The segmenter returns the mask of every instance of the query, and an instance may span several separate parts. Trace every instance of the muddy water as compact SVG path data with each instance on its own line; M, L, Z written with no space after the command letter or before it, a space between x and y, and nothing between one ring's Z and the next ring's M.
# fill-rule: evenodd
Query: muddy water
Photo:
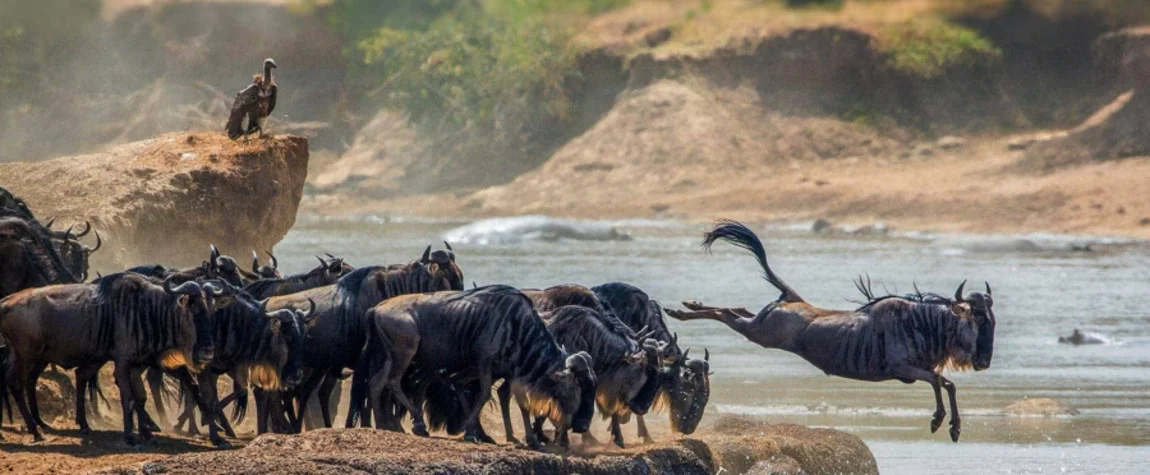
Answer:
M921 289L949 293L962 279L989 280L994 287L998 324L993 365L988 371L953 375L965 424L960 444L953 444L944 431L928 432L934 397L925 384L867 383L825 376L796 356L755 346L715 322L669 322L694 355L709 347L714 373L710 414L735 413L781 422L836 428L856 434L871 446L884 473L1140 473L1150 468L1150 244L1114 241L1094 245L1096 252L1070 252L1068 244L1079 240L1050 236L1033 238L1040 246L968 246L969 238L906 235L890 237L820 237L799 229L773 229L763 231L774 268L812 304L849 309L858 297L850 278L868 272L877 287L905 293L915 281ZM622 223L635 239L623 242L531 242L498 246L455 246L468 282L536 287L568 282L594 284L618 280L636 284L670 307L687 298L756 310L777 295L759 276L752 258L728 246L717 246L712 257L698 250L699 225L669 222ZM303 217L276 251L287 271L299 271L315 264L312 254L322 250L345 256L354 264L405 262L418 257L423 247L460 223ZM1079 415L1055 418L1006 416L1002 408L1019 399L1039 396L1056 398L1082 411ZM1057 337L1077 327L1114 338L1114 344L1076 347L1057 344Z

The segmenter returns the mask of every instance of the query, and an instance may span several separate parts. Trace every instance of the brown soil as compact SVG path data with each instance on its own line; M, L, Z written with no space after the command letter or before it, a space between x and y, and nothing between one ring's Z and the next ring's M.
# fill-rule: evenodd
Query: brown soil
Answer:
M825 218L846 224L868 224L880 221L899 228L969 232L1034 232L1095 233L1150 237L1150 196L1144 192L1150 161L1143 158L1075 162L1052 169L1031 159L1034 153L1010 148L1020 137L972 137L950 150L938 143L899 141L868 128L830 118L776 114L753 106L753 91L713 87L707 82L659 81L642 89L628 91L599 123L555 153L547 163L510 183L469 193L453 193L372 201L349 197L311 196L302 204L307 211L469 217L538 213L587 218L663 217L705 221L718 216L749 220L801 221Z
M57 229L68 223L90 220L103 237L105 247L93 255L93 269L106 272L137 264L196 265L207 256L209 244L214 243L225 253L244 256L252 250L270 250L293 226L307 171L309 141L299 136L277 136L266 141L254 140L244 145L217 133L166 134L153 139L118 146L102 153L37 162L0 164L0 184L25 199L40 219L57 216Z

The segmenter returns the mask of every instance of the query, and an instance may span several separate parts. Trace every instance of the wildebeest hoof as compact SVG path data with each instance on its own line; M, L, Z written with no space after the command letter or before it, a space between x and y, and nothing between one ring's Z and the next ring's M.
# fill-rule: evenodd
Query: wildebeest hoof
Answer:
M691 310L695 310L696 311L705 309L705 307L700 301L694 300L682 301L682 304L687 308Z
M479 438L476 435L470 434L466 435L463 440L467 442L475 443L479 443L480 442Z
M937 432L943 421L946 415L945 413L936 413L933 418L930 425L931 433Z
M542 446L541 445L539 441L535 440L529 440L527 444L527 448L534 450L540 450Z
M521 441L516 438L512 436L508 436L505 441L509 444L520 445L524 445Z
M651 437L647 436L649 437L644 437L642 438L643 444L652 444L655 442L654 441Z
M224 450L229 450L235 448L232 444L225 440L220 440L218 441L213 441L213 443L217 449Z
M36 442L43 442L46 440L45 439L41 434L37 433L33 435L33 441Z
M951 423L950 435L953 442L958 442L960 437L961 430L960 425Z
M624 443L622 439L617 439L613 441L615 445L619 447L624 449L626 448Z
M493 444L497 444L497 442L487 434L480 434L479 437L480 441L484 443Z
M133 449L138 448L138 444L135 435L125 435L124 438L125 445Z
M421 426L417 426L412 428L412 434L422 437L429 437L429 433L426 428ZM468 437L473 437L472 435Z
M146 427L149 431L154 432L162 432L162 429L155 422L151 421L146 421Z
M94 431L89 427L81 427L78 432L80 435L85 436L91 435Z

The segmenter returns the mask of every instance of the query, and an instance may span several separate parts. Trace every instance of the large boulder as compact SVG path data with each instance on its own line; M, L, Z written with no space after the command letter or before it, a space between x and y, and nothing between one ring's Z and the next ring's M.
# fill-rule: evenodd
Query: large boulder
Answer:
M146 263L182 266L198 264L208 256L209 243L218 246L225 254L246 255L252 250L271 250L293 226L306 177L309 154L308 141L303 137L279 136L243 144L216 133L180 133L122 145L101 153L43 161L0 164L0 184L25 200L41 220L56 215L58 223L90 221L104 238L104 248L92 255L92 269L106 272Z

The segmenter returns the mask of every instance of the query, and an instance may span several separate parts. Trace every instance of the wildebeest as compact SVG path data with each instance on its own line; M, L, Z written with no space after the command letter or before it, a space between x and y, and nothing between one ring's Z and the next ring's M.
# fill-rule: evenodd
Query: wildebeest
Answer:
M248 382L265 391L276 391L297 385L302 378L302 362L306 344L307 329L313 324L314 301L309 301L308 311L284 309L268 312L265 306L267 301L258 302L239 289L223 284L224 291L215 301L216 332L214 336L215 352L211 361L198 375L197 379L206 413L204 419L209 428L210 439L218 447L226 448L231 446L219 436L216 420L225 420L220 412L216 381L221 374L230 374L234 380ZM266 432L266 415L261 414L261 422L260 433ZM239 401L237 415L242 420L244 403ZM185 403L185 412L191 412L194 406ZM246 383L242 389L246 391Z
M591 356L596 377L596 404L602 417L610 419L610 429L613 442L620 447L625 446L620 424L628 420L632 414L644 415L651 406L660 387L659 375L661 346L656 340L644 338L650 333L646 331L635 340L608 328L596 311L587 307L568 305L540 315L548 329L560 345L573 351L585 351ZM583 434L586 443L598 444L589 431ZM512 432L508 417L504 414L505 428L510 436ZM537 418L535 426L538 433L542 420Z
M991 364L995 323L991 290L963 295L963 285L959 286L953 299L931 294L918 294L906 297L888 296L876 298L867 286L860 282L858 286L871 301L854 310L838 311L813 307L772 271L768 264L762 243L750 229L737 221L721 221L704 237L703 246L708 249L715 241L724 240L749 251L755 256L768 282L782 293L756 315L744 309L709 307L697 302L684 302L691 312L668 310L668 315L681 320L708 319L721 322L753 342L767 348L777 348L796 354L830 375L866 381L900 380L905 383L924 381L932 385L936 400L936 411L931 422L931 432L937 431L946 415L939 386L947 389L951 407L950 436L957 443L961 429L954 384L940 374L944 370L987 369Z
M54 245L49 238L36 231L33 225L19 217L0 218L0 298L26 288L43 286L58 283L75 283L79 281L59 255Z
M344 263L343 259L334 257L329 261L325 261L317 256L321 264L309 272L276 278L265 278L251 283L245 286L243 290L255 298L260 299L291 294L314 288L335 284L342 276L355 269Z
M188 282L173 288L169 280L159 287L141 275L129 273L107 275L93 283L60 285L25 290L0 301L0 332L11 346L8 368L8 379L28 430L37 441L44 440L37 426L45 426L39 417L35 396L36 380L49 363L66 368L77 368L77 381L88 379L107 361L114 362L116 382L121 394L125 442L134 446L133 415L144 412L143 403L146 397L136 369L157 364L169 369L185 366L200 366L211 360L214 352L212 300L219 290L213 283L200 284ZM84 414L84 397L76 397L76 414ZM151 437L151 431L142 423L138 432L146 439ZM79 416L82 432L90 430ZM78 384L77 395L83 395L85 389Z
M652 339L667 343L661 347L660 359L663 366L660 373L660 387L654 410L668 409L672 430L677 433L692 434L702 419L709 399L710 383L709 352L704 351L704 359L687 359L687 352L680 349L677 335L670 332L663 317L663 312L660 305L639 288L625 283L614 282L596 286L591 289L604 305L612 308L617 319L636 331L645 328L649 329ZM653 442L647 429L643 415L637 415L638 436L648 443Z
M307 400L320 384L320 405L324 426L331 427L330 396L345 367L355 369L366 340L366 312L382 301L399 295L447 290L463 290L463 276L452 251L437 250L433 253L429 245L419 260L403 265L362 267L342 276L336 284L270 298L268 309L305 308L309 297L317 303L316 314L317 322L310 330L304 365L311 372L296 390L299 413L295 430L301 430ZM352 401L363 401L362 391L366 389L366 375L360 374L353 379ZM349 412L349 422L357 410L354 406Z
M493 383L501 379L510 385L523 413L524 425L530 425L530 416L546 416L562 435L568 428L589 425L593 407L595 377L590 356L585 353L567 354L546 329L528 297L512 287L496 285L463 291L397 297L380 303L368 313L369 337L365 353L370 374L369 395L378 425L387 418L382 406L384 390L412 415L414 433L426 436L427 432L422 410L401 387L402 378L410 371L445 375L461 386L478 381L468 411L465 441L479 441L479 414L489 398ZM529 445L538 446L533 433L528 432ZM566 446L566 439L561 437L560 444Z
M520 289L524 294L531 298L538 313L549 312L563 306L574 305L595 310L595 315L600 318L612 331L634 338L636 335L635 331L619 320L610 306L605 305L594 292L583 286L576 284L563 284L541 289Z

